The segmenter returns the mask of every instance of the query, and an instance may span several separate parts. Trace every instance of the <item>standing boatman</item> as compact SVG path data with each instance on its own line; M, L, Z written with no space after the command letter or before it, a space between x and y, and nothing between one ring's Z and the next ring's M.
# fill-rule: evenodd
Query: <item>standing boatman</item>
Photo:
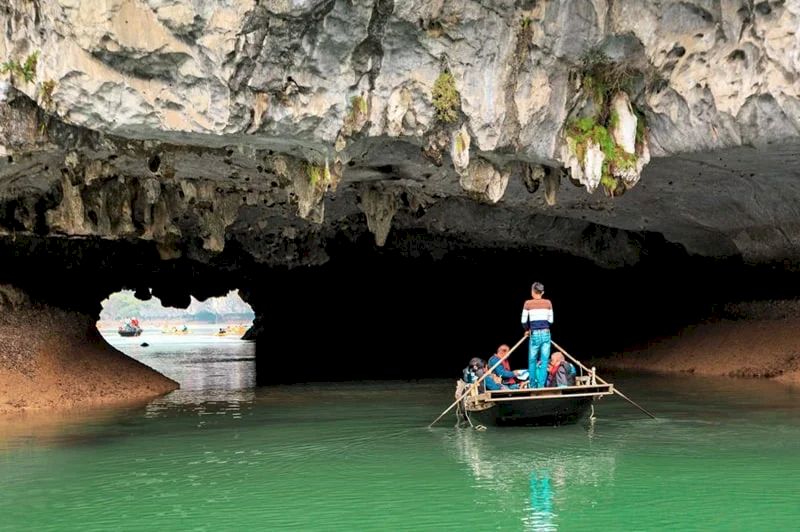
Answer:
M546 384L551 345L550 326L553 321L553 311L551 302L543 298L544 288L543 284L539 282L533 282L531 290L532 298L524 303L521 319L523 327L529 337L529 372L533 388L543 388Z

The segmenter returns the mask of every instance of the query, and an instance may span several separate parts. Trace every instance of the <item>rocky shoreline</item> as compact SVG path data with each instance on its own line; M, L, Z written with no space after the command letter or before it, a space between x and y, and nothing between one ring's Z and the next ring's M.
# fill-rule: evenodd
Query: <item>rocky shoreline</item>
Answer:
M715 318L686 328L672 338L656 341L642 348L617 354L609 358L595 361L598 367L671 373L683 373L714 376L773 379L787 384L800 385L800 336L797 332L800 328L800 301L788 300L731 304L721 308Z
M178 383L162 375L145 365L127 356L108 345L96 330L93 319L88 315L32 304L19 293L0 287L0 415L34 410L55 409L122 403L158 396L178 388Z

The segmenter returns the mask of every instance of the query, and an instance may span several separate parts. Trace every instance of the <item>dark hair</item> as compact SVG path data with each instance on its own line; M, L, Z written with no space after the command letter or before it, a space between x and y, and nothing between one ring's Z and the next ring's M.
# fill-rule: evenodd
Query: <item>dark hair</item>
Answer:
M534 282L532 285L532 291L534 291L538 293L543 293L544 291L544 287L542 283L538 282Z
M469 362L469 366L472 367L480 368L484 367L485 363L482 359L477 357L473 357Z

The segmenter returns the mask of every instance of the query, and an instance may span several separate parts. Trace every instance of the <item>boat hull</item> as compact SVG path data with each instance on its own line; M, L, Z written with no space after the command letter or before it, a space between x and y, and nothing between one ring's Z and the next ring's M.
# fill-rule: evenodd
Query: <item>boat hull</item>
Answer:
M569 396L544 400L519 401L498 403L481 410L469 410L467 413L473 424L491 425L544 426L551 426L573 424L583 419L590 410L594 397L567 397Z
M118 334L121 336L126 337L133 337L140 336L143 330L139 329L138 330L132 331L128 331L118 330Z
M547 425L551 426L576 423L586 416L595 400L614 393L612 384L604 383L583 383L579 385L564 387L529 389L508 389L468 394L462 404L461 412L472 424L491 425ZM467 385L461 384L457 386L457 396L461 396L461 391Z

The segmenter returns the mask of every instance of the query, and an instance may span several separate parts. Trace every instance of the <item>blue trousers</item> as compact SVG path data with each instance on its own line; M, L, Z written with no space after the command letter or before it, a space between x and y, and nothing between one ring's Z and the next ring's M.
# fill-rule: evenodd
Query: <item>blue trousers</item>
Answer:
M545 387L547 376L547 372L551 349L551 339L549 329L532 330L529 339L529 355L528 359L529 365L529 371L532 387L537 388Z

